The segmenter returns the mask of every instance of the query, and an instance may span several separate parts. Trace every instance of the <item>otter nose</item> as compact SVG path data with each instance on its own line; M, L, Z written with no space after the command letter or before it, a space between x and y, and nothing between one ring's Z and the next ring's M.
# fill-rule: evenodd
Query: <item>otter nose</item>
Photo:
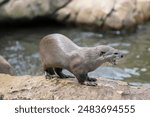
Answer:
M119 57L123 58L125 56L123 54Z
M123 58L124 56L124 54L123 53L115 52L114 55L119 56L117 57Z

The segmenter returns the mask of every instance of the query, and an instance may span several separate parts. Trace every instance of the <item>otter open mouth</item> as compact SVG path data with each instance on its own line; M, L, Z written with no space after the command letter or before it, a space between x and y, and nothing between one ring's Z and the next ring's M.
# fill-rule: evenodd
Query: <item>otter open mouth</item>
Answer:
M117 65L120 59L121 58L113 58L115 59L111 60L111 62L113 65Z
M120 57L116 57L112 60L111 61L111 62L113 65L117 65L121 58Z

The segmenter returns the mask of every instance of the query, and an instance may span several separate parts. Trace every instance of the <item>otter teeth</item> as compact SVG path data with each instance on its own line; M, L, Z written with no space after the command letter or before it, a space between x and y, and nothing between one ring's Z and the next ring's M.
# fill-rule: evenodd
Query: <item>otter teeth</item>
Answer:
M116 60L113 60L113 64L116 65Z
M117 65L117 60L115 58L113 61L112 59L112 63L113 65Z

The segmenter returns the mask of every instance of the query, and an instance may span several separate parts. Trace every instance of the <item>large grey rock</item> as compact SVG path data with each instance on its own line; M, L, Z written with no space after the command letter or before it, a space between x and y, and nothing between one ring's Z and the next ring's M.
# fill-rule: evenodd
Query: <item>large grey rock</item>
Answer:
M81 99L88 99L86 100L93 99L150 99L150 88L140 87L136 87L130 86L125 82L113 80L103 79L105 78L99 78L97 82L98 82L98 86L95 87L82 85L79 84L76 79L70 78L72 79L62 79L55 77L57 78L51 79L47 79L46 80L44 76L12 76L0 74L0 98L3 99L49 99L53 100L62 99L76 99L74 100Z
M62 20L67 16L69 15L68 19L65 21L70 22L74 22L82 24L92 24L101 25L103 21L106 17L111 11L113 9L115 2L115 0L108 0L102 1L104 0L81 0L83 1L79 0L74 0L71 2L65 7L61 9L57 12L58 16L57 18L58 20Z
M129 28L135 26L137 24L149 19L150 17L150 0L93 0L74 0L71 2L65 7L61 9L57 12L57 17L55 18L59 21L65 21L70 23L81 24L87 26L85 25L95 26L93 27L108 28L116 29Z
M108 27L116 29L119 29L125 27L130 27L136 24L136 21L134 17L134 11L136 7L136 0L118 0L115 5L112 12L108 17L105 22L105 26Z
M2 5L4 6L1 6L0 11L0 18L1 16L0 20L11 19L20 19L24 18L31 19L41 16L49 16L55 12L57 10L63 6L68 3L69 0L24 0L26 1L22 0L10 0L6 3Z
M10 19L16 20L21 19L27 20L32 19L34 19L38 17L51 18L60 22L67 23L73 23L78 25L85 26L90 28L93 27L99 29L106 28L113 29L117 29L128 28L136 26L138 24L150 19L150 0L24 0L0 0L0 21L2 22L8 20L6 21L11 21Z

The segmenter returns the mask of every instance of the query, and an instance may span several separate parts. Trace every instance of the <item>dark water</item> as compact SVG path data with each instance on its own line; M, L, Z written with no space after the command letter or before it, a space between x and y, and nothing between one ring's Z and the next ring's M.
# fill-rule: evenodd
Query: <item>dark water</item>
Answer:
M53 33L61 33L69 37L77 44L81 46L95 46L101 44L106 44L124 51L127 55L121 60L117 66L108 65L106 64L99 68L95 71L89 74L92 76L99 77L103 77L122 80L128 81L131 85L139 85L150 86L150 22L145 25L139 26L139 28L135 33L129 34L122 34L118 31L110 33L97 33L85 31L78 29L73 28L69 28L62 26L61 27L55 26L44 27L44 26L40 27L24 28L25 29L20 28L13 30L15 29L1 29L0 34L0 55L2 55L12 64L16 71L18 75L37 75L42 74L42 70L39 58L38 47L39 42L42 37L48 34Z

